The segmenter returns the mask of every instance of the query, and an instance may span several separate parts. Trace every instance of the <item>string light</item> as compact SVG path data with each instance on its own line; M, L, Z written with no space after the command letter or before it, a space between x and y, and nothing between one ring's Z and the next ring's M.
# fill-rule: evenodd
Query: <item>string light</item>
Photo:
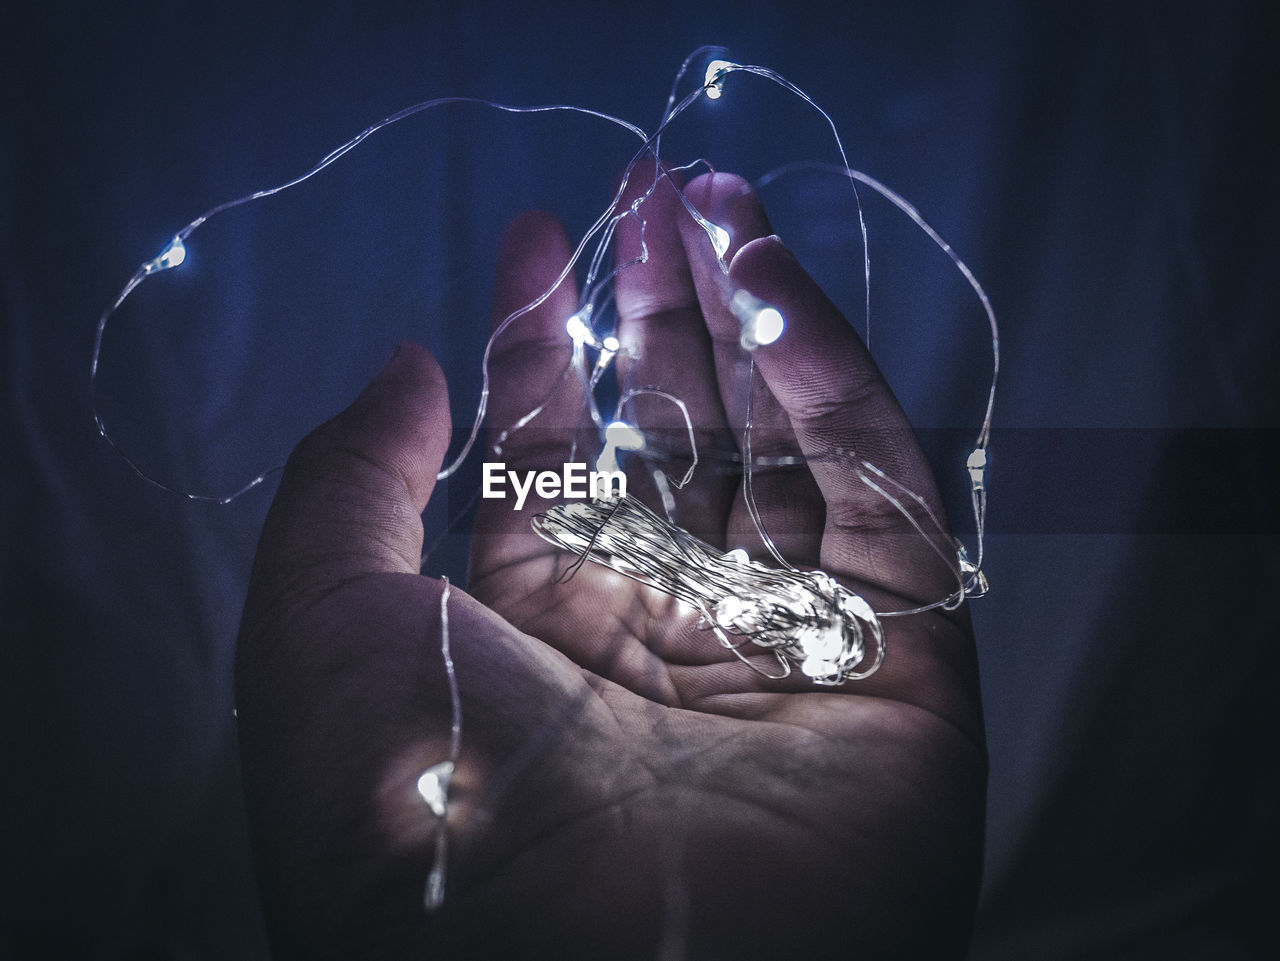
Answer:
M454 769L453 761L444 761L431 766L418 778L417 787L420 795L435 815L443 820L447 811L447 792Z
M589 320L591 313L591 305L588 304L580 310L571 315L566 322L566 330L575 344L590 344L597 347L601 346L589 324Z
M849 679L865 678L877 670L885 657L885 641L880 621L865 600L822 571L777 570L749 560L744 550L722 553L652 511L636 498L627 495L558 505L533 519L533 529L550 543L684 601L701 614L698 627L712 631L723 646L760 673L776 679L789 675L794 664L818 685L838 685ZM743 654L740 647L749 642L776 655L781 673L765 673Z
M706 232L711 242L719 263L727 272L727 264L725 264L725 256L729 248L731 240L729 233L722 227L711 222L699 214L695 219Z
M759 346L771 344L781 336L785 326L784 318L777 308L755 296L744 289L734 291L729 301L729 309L739 321L741 326L741 334L740 343L744 350L753 351Z
M467 97L445 97L414 104L373 124L326 155L304 173L288 181L215 206L187 224L159 254L142 264L98 321L90 367L90 397L97 431L142 480L193 500L228 504L280 470L280 465L261 472L237 489L225 494L197 493L168 486L143 470L114 440L97 407L97 378L107 321L143 280L184 263L187 238L201 226L219 214L295 187L329 167L383 128L415 115L448 105L471 104L511 114L574 113L612 123L636 136L642 143L627 166L612 203L583 236L561 273L542 294L504 319L491 336L480 363L482 387L470 433L455 459L440 471L440 480L453 475L473 448L488 408L491 351L494 343L509 327L534 311L563 284L593 239L597 241L580 310L569 318L566 329L577 350L589 346L598 351L594 369L583 385L591 390L598 384L620 348L615 334L600 339L591 328L592 310L605 285L630 264L623 264L597 283L599 267L606 259L615 226L624 216L638 217L643 232L642 206L669 171L686 170L695 165L663 167L660 146L663 133L700 95L715 100L723 96L726 76L738 72L763 78L792 93L819 113L829 126L841 164L836 168L849 182L857 208L858 226L864 248L863 269L866 292L866 341L870 346L870 261L865 252L867 233L857 183L868 184L900 208L949 255L976 291L988 315L992 333L993 370L987 408L974 456L986 453L999 364L998 333L990 303L970 271L911 205L881 183L851 168L834 120L800 88L770 68L717 58L708 60L701 85L680 98L681 83L694 61L714 48L700 48L687 57L673 80L662 122L652 134L624 119L595 110L564 104L524 107ZM775 307L755 302L749 291L735 291L729 303L742 326L741 345L748 351L777 340L785 330L785 320ZM727 230L706 218L677 187L680 202L707 235L722 273L728 275L726 255L732 240ZM618 209L636 164L647 156L657 162L652 185L626 209ZM986 493L985 482L973 489L979 534L977 565L981 566ZM516 422L499 431L503 440L532 421L546 405L545 400ZM788 167L762 178L760 185L794 170L814 163ZM585 401L596 424L604 424L591 396ZM647 261L647 249L638 260Z
M180 235L176 235L156 257L142 265L141 270L144 275L148 275L173 268L179 266L185 261L186 253L185 245Z
M645 448L645 440L643 434L635 427L620 420L616 420L605 427L605 443L596 463L596 470L602 472L615 472L621 469L617 457L618 451L637 451Z
M424 888L423 903L425 911L437 911L444 903L447 870L449 790L461 751L462 721L461 701L456 672L451 653L448 611L451 588L448 578L444 576L440 604L441 657L444 665L451 703L450 753L448 758L427 768L418 779L416 785L419 794L439 823L436 834L433 862Z
M897 206L948 255L973 288L988 316L992 340L992 381L979 438L965 465L970 475L977 536L977 559L970 563L960 546L953 561L960 584L958 592L915 611L951 606L986 589L982 570L987 490L987 451L999 362L998 331L990 302L970 270L909 203L879 182L849 166L844 146L832 118L796 85L769 68L716 58L707 61L702 84L682 97L678 91L693 62L712 48L703 48L688 56L674 78L661 123L652 134L621 118L590 109L563 104L523 107L466 97L445 97L412 105L366 128L295 179L213 207L181 229L159 254L142 264L98 321L90 371L91 400L96 428L140 478L191 499L229 503L281 468L264 471L230 494L202 494L168 487L145 472L114 442L97 408L97 377L107 320L142 281L184 263L187 240L196 229L223 212L297 186L330 166L383 128L420 113L450 104L472 104L511 114L569 112L604 120L634 134L642 144L629 161L612 202L579 241L570 260L546 291L501 321L490 338L481 360L482 389L469 436L455 460L440 470L440 479L452 476L472 449L487 411L490 378L489 363L493 345L505 331L542 305L565 281L592 241L596 243L580 302L583 306L566 320L566 331L574 346L573 361L565 376L579 369L589 418L602 430L602 466L616 465L617 451L641 449L610 440L610 431L617 432L618 418L606 425L593 395L621 349L616 333L597 334L592 322L598 304L611 299L605 290L620 272L649 258L644 239L644 205L663 180L670 181L689 216L705 231L722 274L727 279L730 233L707 218L670 179L670 172L687 170L706 162L664 167L660 149L662 133L701 95L717 100L723 96L726 76L739 72L773 82L811 106L829 125L840 165L803 163L779 169L759 180L759 187L793 170L815 167L832 170L847 179L856 202L858 227L863 246L863 270L866 292L866 340L870 344L870 260L866 253L867 231L857 184L866 184ZM748 353L785 335L785 319L777 308L740 289L727 293L726 304L740 322L742 346ZM634 217L640 225L641 254L634 262L621 264L600 278L618 222ZM744 485L752 518L766 546L783 568L789 566L773 544L754 505L751 481L753 457L744 456ZM652 183L626 206L621 203L637 164L647 156L655 161ZM915 524L898 495L921 500L908 490L892 493L874 477L874 464L854 468L863 482L893 503ZM551 394L514 423L500 430L495 448L537 418L551 398ZM666 476L655 470L655 480L669 515L674 505ZM657 388L644 388L680 403L688 425L694 466L699 456L683 401ZM587 348L596 352L589 374L580 372ZM750 416L742 445L750 452ZM643 433L637 425L628 425L635 434L643 443ZM916 527L933 544L936 535ZM885 612L882 617L912 612Z
M140 264L96 326L89 381L93 417L100 434L141 479L193 500L229 503L280 469L274 466L227 494L195 493L170 487L143 471L114 441L97 407L97 378L108 320L141 282L185 263L190 236L213 216L299 185L325 170L383 128L444 105L472 105L510 114L570 113L606 121L639 140L610 202L575 245L570 258L546 289L498 323L480 357L481 389L470 431L455 459L439 471L440 480L454 475L477 443L488 409L493 346L511 327L524 321L573 278L575 268L587 257L586 278L564 330L572 346L570 363L545 397L511 423L495 425L493 451L536 420L557 394L577 378L582 388L584 420L598 431L597 471L620 471L619 454L637 452L654 479L665 517L628 495L614 495L606 485L593 499L554 506L533 520L534 530L549 542L578 556L570 573L585 562L598 563L682 601L698 614L697 625L754 670L774 679L797 671L818 685L831 686L872 675L887 654L882 619L953 608L989 587L982 571L988 486L988 448L999 363L999 333L990 301L971 271L907 201L875 179L852 168L833 119L796 85L769 68L710 58L700 84L685 79L695 61L712 51L705 47L688 56L674 78L661 121L652 132L603 112L562 104L524 107L465 97L446 97L414 104L364 129L296 178L215 206L183 227L158 254ZM789 564L767 532L753 492L751 390L740 445L743 495L755 528L776 566L755 562L742 547L722 553L676 524L674 492L688 484L700 462L695 428L684 400L659 385L625 386L610 420L601 411L595 395L622 349L616 330L605 329L613 285L620 273L648 261L645 205L661 185L670 185L690 219L705 233L718 270L723 301L740 324L740 345L747 355L786 336L787 321L779 309L744 289L730 289L728 255L731 233L699 211L672 176L708 162L674 165L662 154L662 136L695 101L723 99L730 72L776 84L815 110L829 125L839 164L792 164L757 180L757 188L795 170L818 166L846 179L853 195L862 250L865 340L871 345L870 301L871 277L867 230L858 184L866 185L895 205L945 252L978 296L989 322L992 352L991 385L978 439L966 461L976 532L976 558L949 534L924 499L871 463L848 453L847 470L869 489L893 506L955 573L957 588L945 597L909 610L875 612L865 600L823 571L799 571ZM450 757L428 767L417 780L417 793L438 824L434 860L423 893L424 908L433 912L444 904L447 859L449 796L461 746L461 702L449 647L448 606L450 587L446 579L441 597L441 646L452 702ZM678 407L687 428L691 463L679 481L666 477L629 402L643 393L663 398ZM638 224L640 252L636 259L609 267L616 229L625 218ZM653 162L652 178L635 197L633 177L641 161ZM775 658L777 672L764 671L750 654L763 652ZM566 454L573 461L578 442L575 435Z
M704 83L704 92L709 100L719 100L723 94L723 85L724 77L732 70L739 66L727 60L715 59L709 62L706 69Z

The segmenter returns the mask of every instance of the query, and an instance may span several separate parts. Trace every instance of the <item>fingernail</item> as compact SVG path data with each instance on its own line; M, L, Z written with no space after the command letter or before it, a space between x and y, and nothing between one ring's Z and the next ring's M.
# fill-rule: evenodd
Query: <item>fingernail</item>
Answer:
M753 253L763 246L768 246L771 250L784 254L791 262L797 262L795 255L775 233L759 237L747 242L738 250L730 264L731 271L738 260L748 249Z

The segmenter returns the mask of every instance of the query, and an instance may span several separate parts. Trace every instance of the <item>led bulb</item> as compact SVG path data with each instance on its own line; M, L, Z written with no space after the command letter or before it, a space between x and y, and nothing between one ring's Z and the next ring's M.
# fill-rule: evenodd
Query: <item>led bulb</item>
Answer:
M173 268L183 263L185 259L185 246L180 236L176 235L156 257L144 264L142 269L145 274L150 274Z
M621 470L617 458L617 451L633 451L643 449L645 445L644 435L634 426L621 421L614 421L606 426L604 447L596 461L596 471L601 472L613 472Z
M741 344L747 351L754 351L758 346L772 344L780 337L785 328L785 320L779 309L742 289L738 289L730 299L729 308L741 324Z
M985 486L985 469L987 465L987 454L984 448L978 447L971 452L967 459L966 466L971 476L973 491L983 490Z
M615 421L606 426L606 443L620 450L634 451L642 449L645 445L644 436L638 428L623 421Z
M801 648L807 657L816 657L826 661L832 661L837 660L844 648L844 638L840 627L837 622L823 628L811 627L805 630L800 639Z
M846 654L845 640L841 624L839 620L822 626L811 625L804 628L798 639L803 658L800 666L802 673L809 677L817 679L827 678L837 674L840 669L840 663Z
M830 677L838 672L838 664L816 656L808 656L801 663L801 672L808 677L817 679Z
M723 93L723 77L738 65L732 62L718 59L710 62L707 67L704 82L704 88L707 98L714 100L719 99Z
M872 622L876 619L876 615L871 607L862 596L845 592L841 596L840 609L848 616L861 621Z
M775 308L770 306L763 309L757 313L754 319L754 327L753 338L759 345L766 345L775 342L782 333L784 326L784 321L780 312Z
M444 761L430 767L418 779L417 788L420 795L437 817L444 818L447 810L447 793L454 770L453 761Z
M591 315L591 305L588 304L567 319L565 326L567 332L576 344L590 343L596 345L596 338L589 325L588 321Z
M730 236L725 229L704 219L701 224L709 237L718 258L723 261L730 245Z
M716 606L715 611L717 623L725 627L733 627L734 623L748 608L747 603L735 595L729 595L721 600Z

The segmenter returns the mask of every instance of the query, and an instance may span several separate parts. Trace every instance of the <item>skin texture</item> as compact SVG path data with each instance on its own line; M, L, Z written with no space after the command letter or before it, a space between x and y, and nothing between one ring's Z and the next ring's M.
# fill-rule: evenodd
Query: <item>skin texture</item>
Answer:
M749 670L668 597L591 563L560 584L566 559L530 530L530 517L549 503L484 500L475 526L469 593L455 588L449 603L450 636L464 710L463 750L449 799L450 864L444 908L429 916L420 905L438 823L414 790L419 773L449 754L449 697L440 655L441 581L420 576L421 518L450 436L444 375L423 348L404 344L352 407L308 436L292 455L261 538L240 638L236 683L242 754L260 888L276 955L283 958L597 958L962 957L979 881L986 766L974 647L964 612L885 619L889 656L874 677L819 689L800 676L772 682ZM847 452L855 450L924 498L941 517L933 482L898 405L850 327L770 230L762 207L740 179L719 173L690 182L685 193L699 211L731 232L730 282L778 306L788 321L781 339L756 351L755 454L805 454L809 464L760 472L755 493L767 528L792 563L825 569L884 611L945 597L955 578L901 515L855 477ZM730 450L744 423L747 380L736 320L724 307L724 278L706 237L662 179L640 210L618 228L617 262L647 257L617 277L623 384L660 385L686 400L705 450ZM578 306L567 284L495 344L490 425L507 426L552 394L536 421L504 442L502 458L511 470L560 469L579 423L581 394L575 378L561 379L570 353L563 320ZM570 255L562 227L547 214L527 213L509 227L500 258L494 314L498 320L545 291ZM765 556L732 473L705 468L679 497L683 525L718 546ZM683 437L683 418L672 404L643 397L636 419ZM653 171L637 168L626 191L628 204L653 184Z

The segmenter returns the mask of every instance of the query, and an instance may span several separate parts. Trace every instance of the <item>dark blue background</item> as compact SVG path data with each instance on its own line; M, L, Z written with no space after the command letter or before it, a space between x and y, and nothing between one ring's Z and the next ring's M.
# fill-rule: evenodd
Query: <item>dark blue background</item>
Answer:
M264 957L236 771L229 674L241 598L271 484L224 508L185 502L144 485L94 435L86 379L94 320L135 268L201 209L294 175L368 123L416 100L461 93L521 104L567 101L653 126L683 55L709 41L792 78L835 116L855 165L904 192L977 271L1002 315L1005 366L993 450L989 597L975 604L991 756L987 869L972 958L1269 958L1278 952L1271 912L1280 772L1275 744L1277 515L1272 496L1277 434L1277 59L1266 4L1079 3L1050 10L1016 2L904 3L588 6L379 4L322 10L293 4L125 5L57 3L0 14L0 225L4 334L0 701L4 703L0 955L137 959ZM410 122L345 160L333 180L211 223L193 238L190 262L118 315L104 350L103 412L146 467L179 486L224 491L282 459L299 436L346 404L403 336L421 340L446 364L459 426L474 405L497 237L506 218L528 205L554 208L578 234L602 207L631 144L587 121L533 121L451 109ZM950 429L973 425L986 374L980 316L941 258L870 201L876 315L872 344L917 425ZM744 84L741 105L691 116L686 149L725 152L721 165L757 177L778 159L830 150L815 120ZM857 306L835 183L797 179L765 193L778 229L843 303ZM427 514L433 531L472 494L464 477ZM446 535L437 568L461 574L466 539ZM940 470L960 470L939 441Z

